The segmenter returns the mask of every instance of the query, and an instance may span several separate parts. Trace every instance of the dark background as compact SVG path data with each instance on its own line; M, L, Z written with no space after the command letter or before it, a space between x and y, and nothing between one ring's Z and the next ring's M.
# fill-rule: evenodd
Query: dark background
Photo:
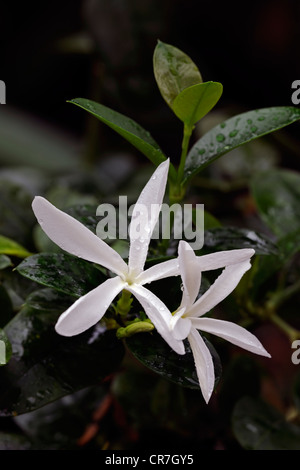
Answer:
M0 22L1 40L1 58L0 79L5 81L7 89L7 106L31 113L42 120L55 125L77 137L81 137L85 133L86 119L85 113L66 103L67 98L84 97L99 101L133 118L150 131L165 151L175 158L176 149L181 140L181 126L160 97L152 71L152 55L158 38L179 48L190 55L199 68L205 80L221 81L224 86L224 93L219 106L237 108L242 111L262 107L282 105L291 106L291 85L294 80L300 79L299 42L300 3L296 0L284 0L254 1L245 3L216 1L212 2L192 0L148 0L141 2L137 0L67 0L63 1L53 0L37 4L2 2ZM114 145L115 140L111 141L111 134L102 130L101 149ZM291 126L290 133L297 137L299 128ZM74 38L78 34L82 35L78 46Z

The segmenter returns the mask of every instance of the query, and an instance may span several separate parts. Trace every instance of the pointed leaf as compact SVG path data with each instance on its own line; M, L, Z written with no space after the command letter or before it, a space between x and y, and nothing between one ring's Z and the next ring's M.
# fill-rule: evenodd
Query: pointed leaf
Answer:
M223 87L221 83L209 81L211 82L200 83L185 89L178 94L172 103L171 107L177 117L184 122L187 126L191 127L195 124L211 110L216 104L222 95Z
M15 256L22 258L24 258L31 255L29 251L13 240L7 237L0 235L0 254L10 255Z
M59 253L44 253L37 254L27 258L16 268L19 273L37 283L54 289L61 292L77 297L84 295L96 287L107 279L102 272L90 263L67 254Z
M87 111L119 134L145 155L153 163L157 166L167 159L156 142L146 130L133 120L103 105L87 99L79 98L68 101ZM175 179L175 168L170 165L170 177Z
M153 59L154 74L159 89L164 99L171 108L174 100L178 94L187 88L197 84L202 83L202 77L197 67L190 57L179 49L171 45L159 41L155 49Z
M233 117L216 126L208 132L194 144L187 156L185 168L185 182L186 182L209 164L229 151L246 143L284 127L300 119L300 109L293 107L274 107L270 108L264 108L247 112Z

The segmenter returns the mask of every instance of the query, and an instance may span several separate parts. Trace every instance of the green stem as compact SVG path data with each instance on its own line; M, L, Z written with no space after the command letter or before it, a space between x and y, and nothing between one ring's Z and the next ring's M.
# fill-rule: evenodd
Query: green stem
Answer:
M177 184L180 185L183 179L185 163L188 150L189 143L192 133L194 127L186 124L184 124L184 129L182 145L182 150L178 172Z
M270 316L270 320L277 326L287 335L291 342L292 342L297 339L300 339L300 331L294 328L288 324L281 318L275 313L273 312L272 316L271 314Z
M300 291L300 278L298 281L284 289L274 293L267 303L267 308L271 310L273 310L277 309L287 300L299 291Z

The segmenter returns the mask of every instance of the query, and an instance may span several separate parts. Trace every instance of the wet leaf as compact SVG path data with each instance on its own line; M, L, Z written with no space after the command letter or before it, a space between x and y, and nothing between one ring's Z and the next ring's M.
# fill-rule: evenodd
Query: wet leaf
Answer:
M118 367L123 357L124 351L122 343L117 339L114 331L106 331L105 327L99 324L82 334L70 338L62 337L55 332L54 326L59 316L65 308L61 295L49 298L47 292L39 293L43 303L40 307L25 305L22 309L5 328L5 332L11 343L13 353L10 362L0 370L0 416L9 416L28 412L38 408L59 398L92 385L98 384Z
M194 361L193 355L188 343L186 343L186 355L179 355L172 350L165 342L158 333L152 333L150 334L138 334L126 339L126 343L129 348L135 357L147 367L170 381L188 388L199 389L199 384ZM222 370L219 356L211 344L203 337L211 353L213 358L215 368L216 384L220 378Z
M166 102L171 108L176 97L186 88L202 83L202 77L196 65L189 56L177 48L159 40L154 51L153 60L154 73L157 84L162 96Z
M16 269L23 276L30 279L35 282L54 289L61 292L78 297L82 296L106 280L107 278L103 273L92 264L79 258L63 253L40 253L27 258L18 265Z
M189 127L191 128L214 107L222 95L223 87L221 83L214 82L210 81L211 82L200 83L184 89L177 95L172 103L171 107L177 117Z
M255 250L256 254L260 254L265 255L278 253L277 247L266 235L247 229L235 227L216 227L205 231L204 242L204 249L225 250L248 248L251 248Z
M87 111L119 134L145 155L153 163L157 166L161 163L166 160L166 158L159 146L151 136L150 133L133 120L103 105L87 99L79 98L68 101ZM170 176L171 178L175 177L175 170L171 163L170 168Z
M184 181L186 182L209 164L228 152L233 149L253 140L282 128L300 119L300 109L293 107L273 107L271 108L264 108L243 113L235 116L223 122L212 129L196 142L187 155L184 177Z

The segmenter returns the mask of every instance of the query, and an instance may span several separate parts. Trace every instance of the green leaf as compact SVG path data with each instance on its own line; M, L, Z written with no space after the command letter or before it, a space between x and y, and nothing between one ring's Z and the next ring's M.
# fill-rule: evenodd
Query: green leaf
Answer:
M262 219L275 235L282 237L300 229L300 174L289 170L275 169L270 171L261 173L255 176L251 183L252 194L254 198L260 215Z
M70 338L62 337L55 332L54 327L59 315L64 311L66 302L61 294L54 297L52 291L50 299L47 289L38 295L43 300L43 304L38 309L26 304L5 328L5 332L11 343L13 352L10 362L4 367L0 369L0 416L9 416L29 412L55 400L61 397L95 384L100 384L103 379L116 370L124 356L124 348L121 342L117 340L115 332L106 330L100 323L82 334Z
M277 254L278 252L276 245L265 235L248 229L235 227L216 227L205 231L204 244L204 250L209 249L219 250L217 251L236 249L247 248L251 248L255 250L256 254L268 255L269 254Z
M0 235L0 254L10 255L22 258L27 258L25 257L32 255L29 251L13 240L9 238L2 235Z
M5 255L1 254L0 257L0 270L6 269L8 267L12 266L12 263L9 257Z
M184 122L187 126L191 128L214 107L222 95L223 87L221 83L209 81L210 82L200 83L185 89L178 94L173 101L171 107L177 117Z
M269 405L257 399L245 397L236 404L232 419L234 435L243 448L251 450L300 450L300 427L286 421L284 417L275 409Z
M300 109L293 107L273 107L271 108L264 108L250 111L235 116L214 127L195 143L189 152L187 156L184 173L184 181L186 182L201 170L214 161L231 150L253 140L282 128L300 119Z
M166 160L166 157L155 141L151 136L150 133L133 120L103 105L87 99L79 98L78 98L67 101L87 111L119 134L145 155L153 164L157 166L161 163ZM176 174L175 169L171 163L170 168L170 178L175 178Z
M174 46L158 41L158 42L154 51L153 60L154 73L157 84L162 96L166 102L171 108L176 97L186 88L202 83L202 77L197 67L190 57Z
M188 388L199 389L199 384L194 361L193 355L188 343L186 345L186 355L179 355L172 350L161 337L157 332L149 334L138 334L126 339L126 343L129 348L135 357L147 367L170 381ZM219 357L212 345L204 338L203 338L209 348L213 358L215 368L216 382L220 379L222 369Z
M0 328L0 366L2 366L8 363L11 357L12 353L12 348L9 340L4 330Z
M64 253L40 253L27 258L18 265L16 269L22 275L37 283L54 289L60 292L77 297L84 295L91 290L96 287L107 279L105 275L91 263Z

